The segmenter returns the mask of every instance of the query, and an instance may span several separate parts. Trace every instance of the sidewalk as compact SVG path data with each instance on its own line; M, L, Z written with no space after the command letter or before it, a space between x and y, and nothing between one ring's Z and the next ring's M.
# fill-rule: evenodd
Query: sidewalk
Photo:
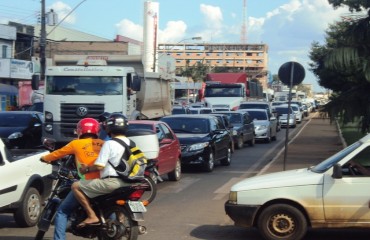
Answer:
M304 168L317 164L344 148L344 143L335 122L331 123L328 118L321 118L318 113L312 113L309 120L308 118L300 124L307 124L304 129L297 133L295 137L289 140L287 155L285 161L285 170ZM265 168L265 172L269 172L284 171L284 144L280 152ZM281 130L285 133L286 129L285 128Z

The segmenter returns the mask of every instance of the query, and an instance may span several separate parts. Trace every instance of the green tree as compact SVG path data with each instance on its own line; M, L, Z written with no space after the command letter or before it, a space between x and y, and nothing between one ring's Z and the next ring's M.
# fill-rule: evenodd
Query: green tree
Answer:
M319 79L319 84L324 87L334 91L330 102L324 107L332 119L338 116L340 116L344 123L353 122L358 119L362 119L360 127L363 133L369 130L370 110L370 97L369 93L370 89L370 38L369 13L370 1L352 0L328 0L335 7L347 5L352 12L357 12L366 9L368 14L363 16L358 15L354 18L344 18L343 21L330 25L326 33L326 42L323 46L315 42L312 45L310 55L311 62L310 69Z

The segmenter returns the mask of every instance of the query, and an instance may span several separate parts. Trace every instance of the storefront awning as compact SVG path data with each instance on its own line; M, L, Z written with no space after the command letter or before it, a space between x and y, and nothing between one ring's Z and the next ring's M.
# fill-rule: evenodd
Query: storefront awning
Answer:
M14 86L5 84L1 84L0 82L0 95L18 95L18 88Z

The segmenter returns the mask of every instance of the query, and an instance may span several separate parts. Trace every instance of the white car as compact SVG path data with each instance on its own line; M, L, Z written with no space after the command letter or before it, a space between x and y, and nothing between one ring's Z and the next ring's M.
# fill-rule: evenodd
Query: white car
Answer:
M299 123L301 123L303 118L303 113L300 108L299 105L295 104L291 104L291 106L294 112L296 118L296 122Z
M285 171L252 177L244 180L232 186L229 196L229 200L225 203L225 210L228 216L234 221L236 226L257 227L263 238L268 240L285 239L301 240L306 233L308 227L315 228L370 228L369 194L370 184L370 133L368 135L317 165L309 168Z

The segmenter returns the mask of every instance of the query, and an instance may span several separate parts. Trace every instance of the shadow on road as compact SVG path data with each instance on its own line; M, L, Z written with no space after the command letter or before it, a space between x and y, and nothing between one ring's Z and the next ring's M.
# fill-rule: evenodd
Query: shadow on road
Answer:
M204 225L196 228L190 232L191 236L197 239L214 240L244 240L249 239L258 240L262 240L262 239L256 229L251 229L233 226L231 225L227 226L211 225Z
M257 229L251 228L246 228L238 227L230 225L229 226L209 225L203 225L194 229L190 234L194 239L213 240L263 240L259 233ZM314 229L316 230L309 229L304 239L305 240L329 240L327 239L344 240L352 239L359 240L368 240L370 233L370 229L353 229L347 228L345 229Z

